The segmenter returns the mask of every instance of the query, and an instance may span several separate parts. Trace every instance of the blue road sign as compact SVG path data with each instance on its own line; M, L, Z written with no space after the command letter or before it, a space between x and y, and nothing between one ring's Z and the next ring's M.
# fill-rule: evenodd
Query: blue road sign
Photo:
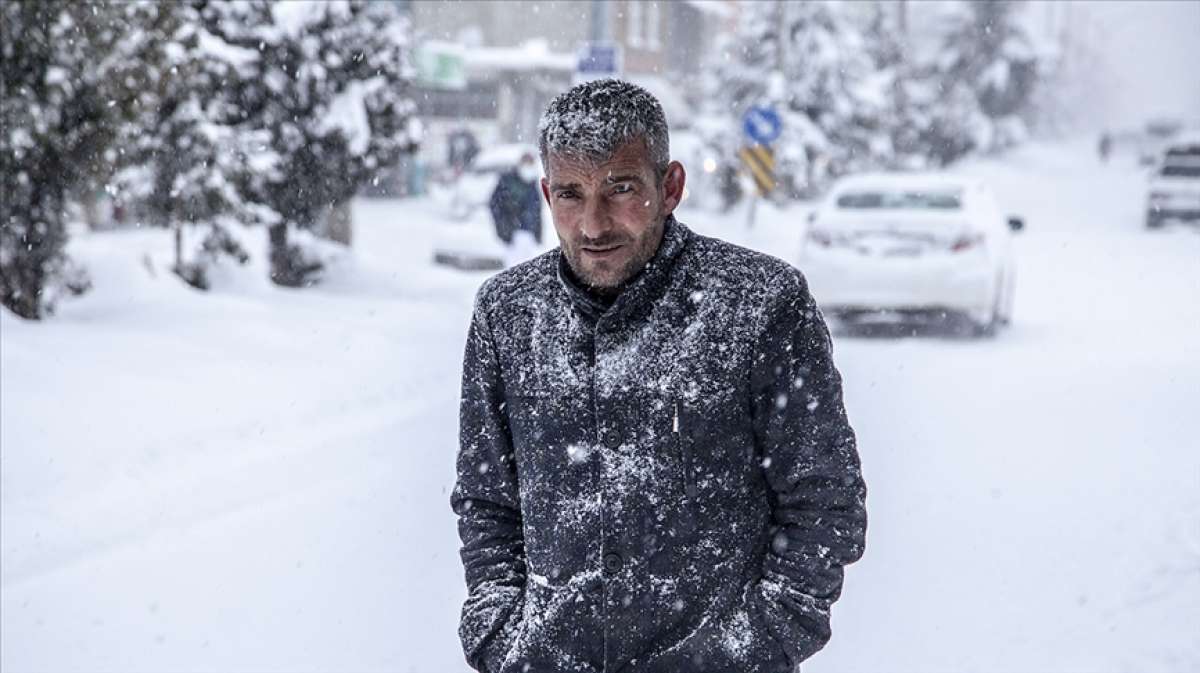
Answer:
M749 139L755 143L765 145L769 144L780 136L782 129L782 120L773 108L765 106L755 106L748 109L743 118L743 129Z
M621 67L619 45L607 42L593 42L586 44L580 52L577 67L577 72L582 75L592 76L615 75L619 73Z

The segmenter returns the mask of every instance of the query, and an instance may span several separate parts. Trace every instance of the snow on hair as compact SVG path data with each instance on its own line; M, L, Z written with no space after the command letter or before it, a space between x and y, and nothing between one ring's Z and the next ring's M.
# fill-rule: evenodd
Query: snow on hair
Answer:
M669 141L667 124L661 104L652 94L637 85L617 79L598 79L578 84L551 101L538 126L538 145L543 168L548 172L548 158L550 154L596 162L606 161L627 141L641 138L646 143L650 157L660 176L664 174L669 161Z

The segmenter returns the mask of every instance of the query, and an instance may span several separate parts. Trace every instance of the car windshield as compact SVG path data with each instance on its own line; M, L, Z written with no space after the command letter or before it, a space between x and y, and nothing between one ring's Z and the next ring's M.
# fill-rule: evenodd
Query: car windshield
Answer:
M1188 163L1181 162L1177 163L1170 163L1163 166L1160 173L1161 177L1173 177L1200 178L1200 162L1192 162Z
M1200 159L1200 143L1197 144L1173 147L1166 152L1167 161L1178 158L1196 158Z
M842 193L837 199L836 203L839 208L850 209L914 209L957 210L962 208L961 191L955 190L920 191L861 191Z

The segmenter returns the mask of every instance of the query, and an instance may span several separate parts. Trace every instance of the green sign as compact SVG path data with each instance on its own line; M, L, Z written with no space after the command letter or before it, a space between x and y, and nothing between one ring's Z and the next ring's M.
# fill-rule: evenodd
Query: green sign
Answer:
M467 84L464 58L460 46L442 43L425 43L416 49L415 59L419 84L430 88L460 90L465 89Z

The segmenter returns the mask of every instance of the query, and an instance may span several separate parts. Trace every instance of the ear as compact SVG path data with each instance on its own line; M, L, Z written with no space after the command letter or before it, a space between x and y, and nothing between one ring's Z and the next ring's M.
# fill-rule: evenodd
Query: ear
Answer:
M663 216L670 214L681 203L686 179L686 173L682 164L677 161L671 161L667 168L663 180L664 199L663 204Z
M542 194L547 204L550 205L549 183L547 177L542 177L540 180L540 185Z

